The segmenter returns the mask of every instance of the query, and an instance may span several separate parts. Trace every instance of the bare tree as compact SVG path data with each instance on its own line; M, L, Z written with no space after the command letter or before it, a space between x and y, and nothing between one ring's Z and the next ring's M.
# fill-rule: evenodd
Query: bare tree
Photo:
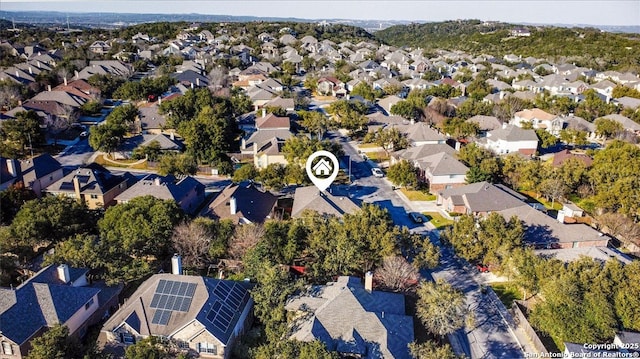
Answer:
M466 304L464 294L460 291L454 288L449 283L439 280L436 282L422 282L418 289L417 314L429 332L441 337L454 332L460 328L464 327L466 321L470 321L472 314Z
M215 91L225 87L229 84L229 77L225 68L219 67L215 67L210 71L208 76L209 80L209 87Z
M249 224L236 226L234 234L230 240L228 252L229 256L233 259L241 259L248 250L254 247L263 236L264 234L264 229L261 225Z
M419 274L416 268L409 263L404 257L399 256L384 257L382 267L378 268L375 273L377 278L382 285L387 288L396 291L404 291L416 285L418 281Z
M17 87L11 86L0 86L0 107L5 107L10 108L14 106L21 100L21 96L20 92Z
M634 221L622 214L609 212L596 217L601 227L605 227L607 231L615 236L626 245L633 244L640 247L640 224L634 223Z
M199 221L195 220L189 223L185 222L175 227L171 241L175 250L182 258L184 264L188 267L194 267L198 268L203 266L209 250L209 245L212 239L213 235L208 227Z

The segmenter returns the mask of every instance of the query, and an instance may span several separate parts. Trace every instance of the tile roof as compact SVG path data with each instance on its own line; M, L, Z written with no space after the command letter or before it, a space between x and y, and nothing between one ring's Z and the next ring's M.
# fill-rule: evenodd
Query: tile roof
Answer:
M353 202L349 197L343 196L335 196L330 193L320 193L316 186L298 187L294 195L294 199L291 217L295 218L300 216L304 210L311 210L324 215L334 215L340 217L346 213L352 213L359 209L358 205Z
M375 291L366 291L359 278L342 276L325 286L311 286L306 293L289 299L285 309L292 311L306 312L307 314L297 318L291 338L303 341L321 340L326 344L329 350L360 355L364 358L411 358L407 345L414 340L413 317L405 315L405 303L403 294Z
M121 327L125 322L138 331L137 335L150 336L148 335L171 337L177 330L194 321L198 322L210 333L224 344L228 345L242 313L247 306L252 306L253 302L249 294L251 283L226 280L220 280L207 277L167 274L154 274L144 282L140 286L112 317L104 325L101 331L114 331ZM166 293L166 297L177 296L178 291L174 291L176 282L182 287L191 288L191 292L182 292L181 298L191 298L186 305L182 304L180 309L168 310L171 312L164 325L158 323L154 318L157 312L162 310L162 299L154 301L155 292ZM226 312L230 317L226 323L225 328L219 328L215 310ZM238 299L231 299L230 292L238 293ZM168 284L172 290L168 293L165 288Z
M240 222L243 218L253 223L263 223L271 214L276 204L278 197L268 192L264 192L259 190L252 185L247 185L231 184L219 193L203 210L200 215L217 219L231 219L236 223ZM230 208L230 202L231 198L235 198L236 204L236 214L231 214Z

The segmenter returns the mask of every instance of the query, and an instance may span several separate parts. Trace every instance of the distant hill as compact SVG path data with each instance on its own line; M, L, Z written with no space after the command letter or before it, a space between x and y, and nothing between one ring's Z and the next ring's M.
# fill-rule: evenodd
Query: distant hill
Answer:
M475 54L484 53L499 56L509 54L547 58L556 61L574 62L578 65L601 70L611 69L640 71L640 34L604 32L595 28L570 28L546 26L526 26L495 22L485 23L478 20L465 20L393 26L375 33L376 38L385 43L396 46L421 47L428 51L437 49L460 50ZM511 31L517 28L527 29L531 36L512 36Z

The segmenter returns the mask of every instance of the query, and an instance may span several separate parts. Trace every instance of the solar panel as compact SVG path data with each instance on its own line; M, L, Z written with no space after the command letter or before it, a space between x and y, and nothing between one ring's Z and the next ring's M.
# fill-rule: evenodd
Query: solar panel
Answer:
M168 295L164 294L162 294L158 304L158 308L163 309L164 309L166 304L169 297Z
M172 311L171 313L171 311L164 310L166 311L162 311L161 317L159 323L157 324L163 325L167 325L171 316Z
M162 310L156 310L152 319L152 324L159 324L159 323L161 316Z
M162 293L163 290L165 286L167 281L165 280L160 280L156 289L156 292L154 293Z
M175 310L179 310L182 304L184 297L176 297L172 307L168 309Z
M189 283L187 289L187 291L185 295L187 297L193 297L194 293L195 293L196 285L195 283Z
M160 294L154 294L154 295L151 302L150 307L153 308L157 308L158 303L160 299Z
M230 288L223 281L219 281L214 290L214 294L220 298L221 300L225 300L230 291Z
M164 309L171 310L172 310L173 306L175 302L176 298L175 296L170 296L164 308Z
M191 302L191 298L184 298L184 299L181 306L179 310L183 312L188 312Z
M172 288L175 282L173 281L167 281L167 283L164 289L163 293L166 294L170 294Z
M182 296L186 296L186 294L188 286L189 283L183 282L181 282L181 284L179 288L178 295Z
M178 295L178 293L180 289L181 283L179 282L174 282L174 284L171 290L170 294L174 295Z

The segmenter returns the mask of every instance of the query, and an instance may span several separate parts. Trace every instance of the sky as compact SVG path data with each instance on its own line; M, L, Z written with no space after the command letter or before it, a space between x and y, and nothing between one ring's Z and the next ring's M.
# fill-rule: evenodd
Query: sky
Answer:
M475 0L415 0L411 1L367 0L329 0L325 1L303 0L272 1L268 0L207 0L194 1L168 0L140 1L136 0L86 1L60 1L0 0L0 10L8 11L27 10L38 11L146 13L191 13L240 16L291 17L307 19L348 19L381 20L436 21L459 19L474 19L520 23L608 25L629 26L640 26L640 0Z

